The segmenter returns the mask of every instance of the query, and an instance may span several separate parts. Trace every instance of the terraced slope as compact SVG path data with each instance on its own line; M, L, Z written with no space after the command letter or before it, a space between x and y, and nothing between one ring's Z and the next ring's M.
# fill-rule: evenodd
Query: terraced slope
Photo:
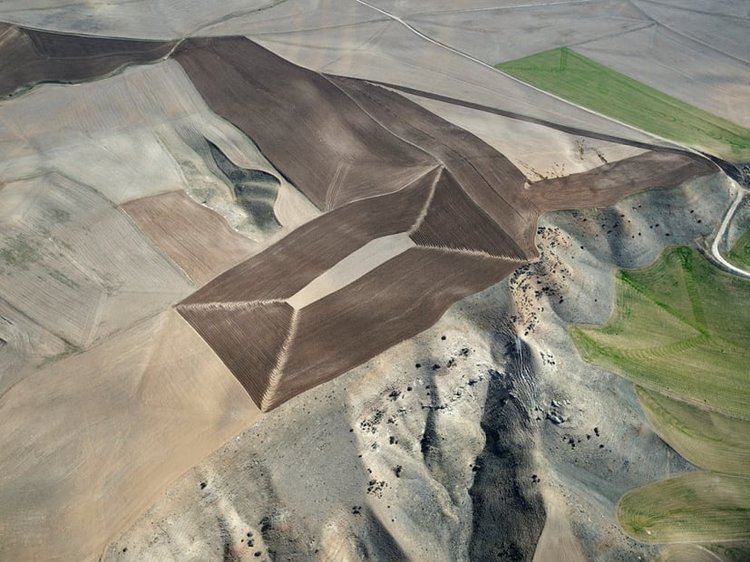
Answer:
M602 114L660 136L734 162L745 162L750 160L750 130L684 102L594 61L568 48L560 48L539 53L519 59L498 64L497 68L532 85Z
M644 270L619 272L617 276L618 295L615 313L607 325L599 329L577 327L571 330L574 341L585 358L621 374L646 388L731 416L750 420L750 376L746 368L750 361L750 316L744 308L735 305L750 298L750 283L719 271L694 250L680 247L667 250L659 261Z
M621 374L637 383L637 394L649 420L658 434L688 460L711 472L693 473L656 482L627 493L618 504L618 518L625 531L641 541L663 543L715 543L750 539L750 355L750 314L742 305L750 295L750 282L718 270L691 248L675 247L667 250L656 263L644 270L618 272L616 307L610 322L600 329L573 327L570 334L584 358Z

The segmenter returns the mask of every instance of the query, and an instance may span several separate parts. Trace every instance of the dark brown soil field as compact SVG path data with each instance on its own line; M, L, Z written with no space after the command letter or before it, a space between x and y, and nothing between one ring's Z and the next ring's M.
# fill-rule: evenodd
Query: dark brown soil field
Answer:
M198 286L202 284L252 255L254 246L251 241L230 228L222 216L194 201L184 191L177 191L126 202L122 207L154 244L171 258Z
M395 191L436 164L433 158L391 134L358 107L349 97L322 75L294 65L245 38L191 39L184 41L174 54L213 111L230 121L254 140L266 157L321 210L330 210L357 199Z
M428 328L440 318L450 305L501 280L518 267L518 263L502 259L418 247L406 251L344 288L300 310L294 333L289 343L286 360L281 367L280 379L273 394L265 396L260 406L264 409L271 409L311 387L323 383L371 358L392 346Z
M269 249L226 272L185 300L178 309L210 343L262 409L266 410L369 359L432 325L453 302L500 281L519 265L536 257L534 234L539 215L545 210L606 206L631 193L655 187L670 187L696 175L711 173L713 166L686 154L652 152L580 174L527 186L526 177L505 157L483 141L390 90L358 80L320 75L294 66L245 39L188 40L175 55L214 110L246 132L282 172L327 213L295 231ZM402 252L349 284L302 307L287 319L285 338L281 337L276 303L284 301L358 249L376 238L407 231L417 247ZM242 314L244 320L227 321L228 338L223 338L216 318L235 314L233 304L214 309L212 303L239 303L239 307L260 305L262 301L274 301ZM268 330L276 335L262 347L233 348L232 340L256 341L257 330ZM258 319L269 306L271 329ZM272 366L268 357L278 356Z
M676 186L690 178L714 173L717 169L707 160L691 155L672 152L647 152L636 156L601 166L589 171L558 178L545 180L532 184L529 189L530 196L538 207L544 211L598 207L607 207L628 195L656 187L665 188Z
M240 380L258 406L267 411L303 391L343 373L434 324L452 303L500 281L532 256L524 256L512 237L471 201L448 171L441 167L398 192L355 202L326 214L299 229L260 254L231 269L185 300L177 309L209 343ZM649 159L635 157L617 166L617 181L598 186L603 177L597 170L572 176L569 184L561 184L557 199L576 208L606 205L628 194L652 187L667 187L712 170L688 157L661 154ZM295 318L280 315L280 303L374 238L413 229L411 237L418 246L404 252L348 285L298 310ZM529 197L555 180L549 180L520 191ZM222 322L223 317L237 314L242 317ZM536 229L536 214L527 230ZM274 372L274 384L267 383ZM255 307L250 315L244 308ZM240 344L252 340L253 346Z
M140 64L156 60L167 55L175 43L168 42L142 41L87 37L31 30L0 23L0 98L9 96L24 88L43 82L75 82L108 74L127 64Z
M436 168L397 192L356 202L330 212L302 226L259 254L223 274L185 300L183 304L215 302L257 301L289 298L307 284L363 245L378 237L408 231L417 220L430 195L433 186L441 171Z
M295 312L285 302L262 302L179 305L178 310L203 337L238 378L256 403L265 410L272 409L299 393L333 378L432 325L453 302L498 282L519 266L515 261L446 250L419 247L410 249L349 285ZM277 381L268 385L275 369Z
M450 172L445 170L438 181L431 203L423 220L411 236L416 243L423 246L434 246L481 251L496 257L509 257L515 259L523 259L528 257L509 234L469 197Z
M225 305L203 305L179 306L179 312L212 348L232 372L257 404L267 392L271 375L279 359L283 345L291 328L294 311L287 303L269 303L251 302Z
M535 249L528 235L533 234L528 229L530 223L534 222L537 212L522 190L526 177L510 160L476 136L441 118L399 94L360 80L337 77L330 77L346 91L368 112L395 134L419 146L443 163L472 201L495 221L501 221L504 229L513 236L524 251L533 254Z

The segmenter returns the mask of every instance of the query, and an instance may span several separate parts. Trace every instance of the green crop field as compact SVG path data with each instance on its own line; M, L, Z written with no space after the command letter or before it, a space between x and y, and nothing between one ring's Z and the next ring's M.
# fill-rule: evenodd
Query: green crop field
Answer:
M729 252L727 259L736 266L750 270L750 231L743 234L735 243Z
M750 160L750 130L677 99L583 56L568 48L561 48L535 54L530 56L496 65L498 69L532 85L594 111L681 144L691 146L733 162L745 162Z
M617 278L617 300L614 314L607 325L601 328L573 327L570 333L584 359L625 376L645 388L734 417L750 420L750 310L736 304L750 302L750 282L721 272L694 250L682 247L668 249L656 263L646 269L620 272Z
M625 531L632 536L645 542L658 543L717 543L750 539L750 480L742 477L723 475L707 472L695 472L652 483L627 493L622 497L618 505L618 518Z
M750 296L750 282L719 270L690 247L667 248L655 263L644 269L618 272L616 282L617 296L611 320L601 328L572 327L570 333L584 359L619 373L637 383L636 391L647 418L659 436L693 464L711 472L693 473L656 482L629 492L620 500L617 516L624 530L636 539L657 543L720 543L725 541L750 540L750 367L750 311L740 303L747 303Z
M750 422L730 417L708 410L696 407L684 402L638 387L637 394L648 419L659 436L690 462L707 470L750 477Z

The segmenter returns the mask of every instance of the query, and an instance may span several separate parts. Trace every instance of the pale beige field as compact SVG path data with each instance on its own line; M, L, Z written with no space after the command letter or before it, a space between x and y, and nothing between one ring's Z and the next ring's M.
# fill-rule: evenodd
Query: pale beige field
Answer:
M585 562L586 558L579 542L572 530L570 524L570 516L567 512L564 500L553 492L543 493L545 498L546 519L544 528L537 544L532 562Z
M54 363L32 373L0 397L0 421L4 429L0 438L0 503L2 510L0 557L7 560L95 560L103 543L113 538L148 506L165 486L257 418L258 411L225 366L175 311L169 311L147 319L83 353Z
M48 173L31 179L9 182L0 192L0 218L3 228L0 238L0 291L8 304L76 350L85 349L97 341L158 313L190 292L193 286L179 269L152 247L126 215L95 190L58 173Z
M231 0L219 3L208 3L198 0L182 2L138 0L102 3L85 0L42 0L32 6L22 0L11 0L0 7L0 20L54 31L147 39L169 39L195 35L232 35L257 25L260 30L269 25L276 25L283 29L297 30L302 26L310 25L314 27L324 26L332 10L347 23L373 19L372 12L353 2L343 4L334 0L325 0L311 4L297 0L284 1L266 0Z
M530 182L588 171L605 163L616 161L643 153L645 149L570 134L554 130L544 126L443 102L412 95L406 95L412 100L454 124L473 133L510 159L526 176Z
M180 66L172 60L130 68L112 77L72 87L56 85L42 85L21 97L0 103L0 158L0 181L9 182L38 175L40 169L61 174L100 193L111 202L119 204L138 198L184 189L195 199L222 215L233 228L248 235L257 242L264 242L265 234L254 228L243 210L236 205L230 187L220 174L208 155L206 140L214 144L238 167L263 171L279 179L286 194L280 208L300 209L286 213L295 225L310 217L304 196L290 193L296 191L263 156L252 142L232 125L211 112Z
M367 243L305 286L292 296L287 301L294 309L300 309L331 294L352 283L377 267L407 250L416 246L406 232L382 237Z
M468 60L464 57L420 38L400 24L392 22L365 24L351 28L347 27L297 32L291 41L288 34L264 34L252 37L259 43L295 63L324 72L397 84L504 109L553 122L645 142L660 142L648 135L582 110L542 93L501 74L492 68Z
M231 229L220 215L194 201L183 191L177 191L131 201L122 206L125 211L148 238L154 246L162 251L198 286L254 254L257 248L248 238Z
M750 62L740 60L685 37L669 29L656 26L651 26L611 38L607 37L576 46L576 51L605 65L659 90L745 127L750 126L750 116L742 109L750 94L750 85L744 78L750 71Z

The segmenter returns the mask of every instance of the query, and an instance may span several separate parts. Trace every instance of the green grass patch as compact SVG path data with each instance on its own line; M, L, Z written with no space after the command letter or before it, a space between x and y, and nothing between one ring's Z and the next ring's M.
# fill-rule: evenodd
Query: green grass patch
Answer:
M741 268L748 270L750 270L750 231L743 234L735 243L730 250L727 257L728 261Z
M722 272L712 265L693 249L680 247L667 249L656 263L642 270L622 271L617 275L617 297L615 311L607 326L599 328L572 327L569 332L584 359L627 377L640 386L732 417L750 420L750 311L739 303L750 303L750 282Z
M495 65L502 71L546 91L602 114L660 136L704 151L734 162L745 162L750 160L750 130L677 99L566 48L560 48L539 53L523 58Z
M618 272L616 279L616 304L610 321L602 328L572 327L570 333L584 359L619 373L637 383L636 391L645 413L658 435L692 463L711 472L693 473L656 482L625 494L618 505L618 519L626 532L639 540L656 543L717 543L750 539L750 310L746 305L750 300L750 282L719 270L690 247L667 248L655 263L644 269Z
M637 387L637 394L649 421L659 436L686 459L697 466L712 471L750 477L750 422L695 407L687 403L669 398L663 395Z
M707 543L726 542L750 539L750 480L745 478L699 471L652 483L627 493L620 500L617 510L618 518L625 532L642 541L653 543Z

